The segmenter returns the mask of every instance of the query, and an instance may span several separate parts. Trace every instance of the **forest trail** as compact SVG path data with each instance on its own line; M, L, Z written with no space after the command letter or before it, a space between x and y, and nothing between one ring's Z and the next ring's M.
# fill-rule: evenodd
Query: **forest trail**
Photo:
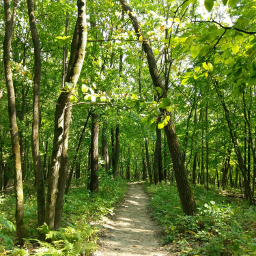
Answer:
M93 254L96 256L138 256L142 255L153 256L164 256L171 255L163 248L161 248L160 241L160 237L156 223L151 219L147 204L149 200L148 196L144 191L140 183L129 183L127 193L121 205L117 209L113 218L107 220L104 226L106 228L106 232L101 236L98 251Z

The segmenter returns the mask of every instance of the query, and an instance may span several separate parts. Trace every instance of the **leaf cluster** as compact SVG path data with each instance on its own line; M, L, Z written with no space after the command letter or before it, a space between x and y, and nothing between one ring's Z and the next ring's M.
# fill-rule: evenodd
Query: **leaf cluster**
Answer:
M176 243L179 245L179 250L182 251L181 255L255 255L256 250L255 237L255 230L250 226L255 226L255 207L249 207L240 199L236 200L232 200L220 194L216 191L211 190L207 191L202 186L194 186L194 192L198 207L198 212L193 216L189 216L182 214L177 193L177 189L175 185L162 185L158 186L148 186L147 189L152 196L150 204L153 209L152 215L164 229L165 233L163 243L167 244Z

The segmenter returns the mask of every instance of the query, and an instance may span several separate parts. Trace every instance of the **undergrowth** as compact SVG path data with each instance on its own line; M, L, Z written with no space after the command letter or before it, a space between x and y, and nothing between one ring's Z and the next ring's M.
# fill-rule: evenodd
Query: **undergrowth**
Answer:
M245 202L241 200L233 200L212 190L207 190L200 186L194 186L193 190L198 210L196 214L192 216L184 215L181 209L180 202L177 191L176 185L153 185L151 186L146 186L148 191L152 197L150 203L153 210L152 215L159 223L163 228L165 233L163 243L168 244L175 243L178 247L176 251L180 251L180 255L197 255L226 256L233 255L237 256L244 255L256 255L256 207L250 206Z
M34 255L46 255L50 256L61 255L69 256L78 255L87 255L97 249L96 242L98 232L100 228L99 222L105 214L111 213L115 204L122 200L127 188L126 182L118 178L115 182L112 177L107 175L101 175L99 185L99 193L91 193L85 186L81 186L71 189L69 193L65 198L65 202L63 212L62 228L57 231L50 231L47 225L45 224L39 228L40 232L46 235L46 241L39 239L36 223L37 218L36 211L36 199L33 193L33 188L29 188L32 193L26 194L25 207L25 216L24 218L27 231L26 245L22 248L15 246L15 227L14 223L15 207L15 202L14 195L10 195L0 198L0 255L17 255L21 256Z

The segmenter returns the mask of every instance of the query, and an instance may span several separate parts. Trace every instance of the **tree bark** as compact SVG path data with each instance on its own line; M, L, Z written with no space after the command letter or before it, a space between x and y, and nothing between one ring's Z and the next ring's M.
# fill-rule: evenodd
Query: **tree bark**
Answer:
M38 227L44 224L45 212L45 198L44 177L43 170L41 165L40 146L39 136L40 132L40 92L41 70L41 56L40 43L38 34L36 24L33 7L33 0L27 0L28 13L29 17L30 28L33 41L34 49L34 67L35 71L34 78L34 85L33 108L33 113L32 136L32 150L33 160L34 172L36 176L37 200Z
M70 124L72 113L72 106L69 102L65 111L64 122L64 123L63 146L61 160L61 166L59 174L58 187L58 191L56 200L55 213L54 229L56 230L60 228L61 224L63 207L64 203L64 194L65 188L68 172L69 165L68 146L69 132Z
M91 111L89 111L82 131L80 135L79 139L75 152L75 156L73 160L72 165L68 176L65 192L66 196L67 195L69 190L73 174L74 170L78 155L78 152L80 148L83 136L84 133L88 123L89 119L91 115Z
M102 153L101 153L104 160L105 171L107 172L109 169L109 155L108 151L107 134L107 122L105 119L103 123L102 134Z
M217 81L212 78L211 78L213 83L215 87L216 92L223 107L225 115L226 120L228 125L229 131L233 145L237 158L239 167L242 173L244 179L245 195L248 200L249 204L253 206L254 202L252 194L251 189L247 175L248 173L246 166L244 162L240 148L238 137L236 131L233 127L232 120L231 122L230 112L225 103L224 98L220 91L219 86Z
M115 149L114 151L115 155L114 159L113 174L114 180L116 180L118 168L119 154L119 150L120 146L119 137L120 130L119 129L119 124L116 125L115 141Z
M91 139L91 173L90 190L93 192L98 192L98 150L99 132L99 126L98 115L95 113L93 113L92 116L92 120Z
M165 109L160 109L160 110L164 116L169 116L170 118L168 124L164 127L167 138L168 145L171 155L179 194L182 208L184 213L191 215L196 212L196 206L192 191L189 184L180 147L174 125L173 119L171 113ZM129 17L132 22L135 32L138 38L141 42L144 50L147 56L148 66L151 77L155 88L159 87L163 91L162 95L159 95L159 99L162 97L167 98L167 92L159 74L155 58L151 47L148 41L144 35L136 17L133 11L130 7L125 0L119 0L125 13L128 13Z
M46 202L46 215L45 220L50 229L53 230L54 228L55 213L55 209L58 186L59 171L64 140L63 141L64 129L64 118L65 110L69 102L72 91L69 89L64 89L61 93L59 97L56 105L55 116L55 125L53 145L51 161L51 167L49 171L48 178L48 188ZM78 10L78 15L75 28L72 42L71 47L71 51L67 74L66 78L66 82L73 84L73 88L76 86L82 67L85 55L85 51L87 39L86 16L86 0L77 0Z
M111 128L111 156L112 172L114 177L114 173L115 157L115 142L114 129L112 125Z
M150 184L154 183L153 182L151 168L151 166L149 154L148 145L147 138L145 138L145 143L146 159L148 172Z
M4 172L3 165L3 147L4 145L1 133L1 127L0 129L0 193L3 189L3 176Z
M11 65L11 58L10 54L11 48L12 36L15 18L16 15L17 1L14 1L14 6L13 15L10 6L10 0L4 0L5 26L4 47L4 58L3 56L6 83L8 95L8 103L9 121L14 161L15 173L15 184L16 206L16 211L15 215L16 223L16 231L19 244L23 245L26 232L25 233L24 216L24 198L23 191L22 172L22 168L20 148L18 132L17 119L15 98L15 94L12 76Z

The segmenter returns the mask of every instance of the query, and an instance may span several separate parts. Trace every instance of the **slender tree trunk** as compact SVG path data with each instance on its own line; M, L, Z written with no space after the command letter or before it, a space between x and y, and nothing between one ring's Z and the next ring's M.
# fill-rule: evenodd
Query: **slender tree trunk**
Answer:
M144 152L142 152L142 180L145 181L147 177L147 173L146 162L144 154Z
M64 118L65 110L70 100L71 93L72 93L70 89L63 89L59 97L56 105L55 116L55 127L54 134L53 147L51 161L51 167L49 171L48 178L48 188L46 202L46 216L45 220L50 229L53 230L54 229L55 211L56 200L58 188L59 171L64 140L63 138L64 132ZM72 83L74 88L76 86L82 67L85 55L85 51L87 39L86 18L86 0L77 0L78 10L78 15L75 29L71 46L70 60L69 61L68 70L66 78L66 82Z
M157 145L158 147L158 143L156 143L155 146L154 154L153 167L153 172L154 184L158 184L159 180L159 168L158 157L158 153L157 149L158 151Z
M98 150L99 132L99 126L98 115L95 113L93 113L92 116L92 121L91 140L91 173L90 190L93 192L98 192Z
M206 140L206 189L209 190L209 150L208 133L208 101L206 104L205 116L206 124L205 134L206 132L205 142Z
M112 171L114 177L114 173L115 157L115 138L114 133L114 129L111 125L111 155L112 153L111 157Z
M196 184L196 170L197 162L198 154L199 153L195 152L193 163L192 179L192 183L195 184Z
M201 173L200 178L201 176L200 183L200 184L204 185L205 183L205 174L204 170L205 172L204 165L204 128L202 127L201 143ZM199 118L201 122L203 122L203 110L201 107L200 116Z
M79 139L75 152L75 154L72 164L67 180L67 182L65 190L65 194L67 195L70 187L73 174L75 166L77 160L78 154L81 144L84 132L85 132L87 125L89 119L91 115L91 111L89 111L87 117L87 118L83 127L83 129L80 135Z
M66 77L67 73L67 69L68 55L67 47L66 43L63 47L63 55L62 72L62 88L66 87L65 86ZM67 11L66 16L66 21L65 32L65 36L68 36L69 28L69 14Z
M224 110L225 116L228 126L231 138L233 145L237 158L240 170L241 170L244 179L245 193L246 198L247 198L250 205L253 205L254 203L250 185L248 179L246 166L243 160L242 154L240 148L238 137L236 131L233 127L232 121L231 120L230 113L225 103L224 98L220 91L218 83L216 80L212 79L216 91Z
M5 73L6 83L8 95L8 104L9 120L11 137L15 171L15 184L16 206L16 212L15 216L16 222L16 231L19 244L23 245L24 243L23 239L26 233L25 231L24 218L24 198L23 191L22 172L22 168L20 148L18 132L17 119L16 111L15 94L12 76L11 65L11 56L10 56L12 36L15 18L16 15L17 1L14 1L14 6L13 15L10 6L10 0L4 0L5 26L4 47L4 57L3 57Z
M103 123L102 134L102 153L101 153L104 160L105 171L107 172L109 169L109 156L108 151L107 134L107 122L106 119Z
M61 160L61 166L59 174L58 187L58 191L56 200L55 213L54 229L56 230L60 228L61 224L63 207L64 203L64 194L65 188L68 172L69 165L68 146L69 132L70 124L72 113L72 104L68 103L65 111L64 120L64 125L63 144Z
M147 138L145 138L145 143L146 159L148 172L150 184L154 183L153 182L151 168L151 166L149 154L148 145Z
M163 147L164 151L163 156L164 154L164 159L163 164L164 162L163 166L164 176L165 183L167 180L168 167L167 156L167 152L168 148L167 147L166 135L164 132L164 141L163 145L164 145Z
M130 170L130 157L131 159L130 152L130 147L128 147L128 157L127 162L126 175L126 179L129 180L130 180L131 175Z
M81 167L80 162L76 162L76 168L75 172L76 180L80 179L81 175Z
M3 145L4 145L1 134L1 127L0 129L0 193L3 189L3 176L4 172L3 167Z
M36 176L37 200L38 227L44 224L45 214L45 196L44 179L43 170L41 165L40 146L39 137L40 131L40 92L41 70L41 56L40 43L38 34L36 24L33 7L33 0L27 0L28 13L29 17L30 28L33 41L34 49L34 59L35 57L34 66L35 70L34 79L34 86L33 109L33 114L32 137L32 150L33 160L34 172Z
M119 150L120 146L119 137L120 130L119 129L119 124L116 125L115 141L115 151L114 149L115 155L114 159L113 174L114 180L116 180L118 168L119 154Z
M157 147L157 153L158 157L157 155L158 163L158 172L159 182L161 183L164 179L163 171L162 156L162 143L161 134L161 130L157 128L157 132L156 130L157 136L157 143L156 141Z
M47 174L47 162L48 148L48 138L45 143L45 150L44 155L43 170L44 180L46 180Z

